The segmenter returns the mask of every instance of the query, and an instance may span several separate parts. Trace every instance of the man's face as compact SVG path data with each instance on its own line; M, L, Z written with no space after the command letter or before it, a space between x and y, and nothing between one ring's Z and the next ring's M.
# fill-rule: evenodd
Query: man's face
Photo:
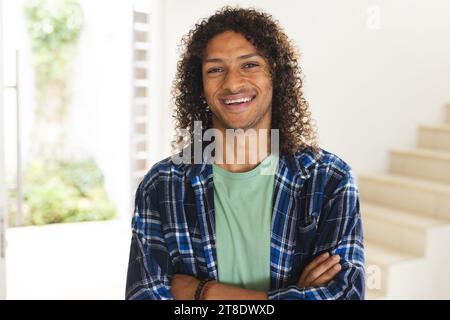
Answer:
M227 31L217 35L210 40L205 50L202 65L203 85L205 98L213 114L213 127L218 128L232 129L265 128L270 129L271 121L272 95L272 81L267 60L257 52L257 50L242 34L231 31Z

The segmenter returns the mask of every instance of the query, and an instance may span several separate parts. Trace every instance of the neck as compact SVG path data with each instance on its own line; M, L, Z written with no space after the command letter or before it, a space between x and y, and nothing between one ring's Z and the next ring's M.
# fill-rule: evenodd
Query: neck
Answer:
M230 172L244 172L252 170L268 156L271 154L271 145L270 126L265 127L245 129L228 130L216 127L216 129L220 130L222 139L216 139L216 165Z

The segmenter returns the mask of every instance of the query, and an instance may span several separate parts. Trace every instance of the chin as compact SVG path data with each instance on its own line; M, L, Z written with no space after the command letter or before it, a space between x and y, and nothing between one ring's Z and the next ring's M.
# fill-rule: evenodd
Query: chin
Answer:
M228 123L226 126L227 129L235 129L233 130L241 129L246 130L253 127L253 125L251 121L245 121L241 122L236 122Z

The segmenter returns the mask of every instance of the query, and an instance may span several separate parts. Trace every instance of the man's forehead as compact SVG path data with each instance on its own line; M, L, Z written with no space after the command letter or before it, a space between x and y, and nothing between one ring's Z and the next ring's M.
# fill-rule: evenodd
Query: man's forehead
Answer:
M221 58L221 56L228 58L243 59L248 58L251 56L261 56L257 49L246 39L243 34L232 31L226 31L217 35L210 39L204 51L203 57L205 62L208 60Z

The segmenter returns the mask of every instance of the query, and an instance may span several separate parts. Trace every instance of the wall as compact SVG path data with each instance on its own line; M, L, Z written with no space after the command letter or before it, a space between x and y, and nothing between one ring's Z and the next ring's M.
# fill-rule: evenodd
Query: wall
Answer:
M110 197L116 205L120 216L128 219L131 213L130 200L130 145L132 86L132 1L120 1L112 2L105 0L80 0L86 21L78 46L78 55L74 64L73 97L70 119L71 144L73 149L86 154L92 155L99 164L105 176L105 186Z
M260 0L238 2L242 7L253 6L266 10L279 20L289 36L295 41L302 54L301 64L305 75L305 92L318 126L321 146L326 149L339 155L351 165L356 172L383 171L387 166L387 151L393 147L414 147L417 124L426 123L441 123L443 116L443 104L450 100L450 21L446 14L450 9L450 2L443 0L436 0L432 2L400 0L352 0L342 1L322 0L318 1ZM157 90L164 92L165 127L161 135L160 158L169 154L168 142L171 138L170 89L178 57L177 46L182 38L199 18L207 16L223 5L237 3L217 0L202 0L192 1L166 0L162 2L164 17L164 54L161 60L165 73ZM380 20L376 20L378 11Z

